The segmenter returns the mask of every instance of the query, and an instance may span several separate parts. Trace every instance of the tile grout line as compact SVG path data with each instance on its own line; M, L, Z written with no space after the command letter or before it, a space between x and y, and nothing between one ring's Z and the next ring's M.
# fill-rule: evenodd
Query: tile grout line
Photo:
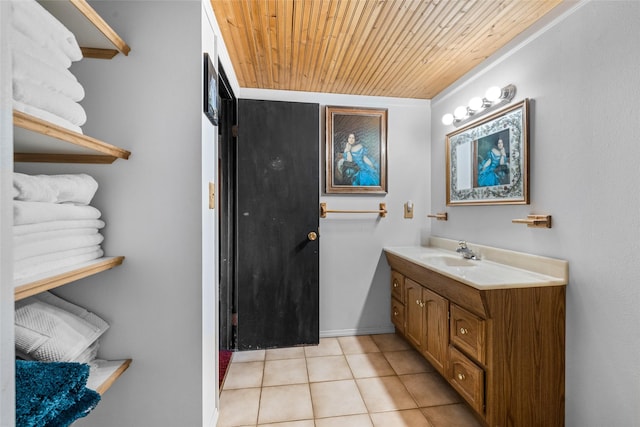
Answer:
M316 424L315 419L316 421L315 407L311 390L311 383L310 378L309 367L307 359L307 354L306 349L305 347L304 352L305 367L307 374L307 386L311 403L312 415L312 422L314 426L315 427ZM320 340L319 342L318 346L319 344L320 346Z

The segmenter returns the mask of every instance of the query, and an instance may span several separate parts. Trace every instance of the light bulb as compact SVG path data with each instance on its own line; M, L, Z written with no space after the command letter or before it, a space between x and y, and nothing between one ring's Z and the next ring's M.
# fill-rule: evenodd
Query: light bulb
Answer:
M446 113L448 114L443 115L442 119L442 123L447 126L452 124L454 120L454 116L450 113Z
M467 112L468 114L467 107L463 106L460 106L455 109L453 114L456 120L461 120L467 117Z
M476 112L482 109L484 105L484 102L482 98L478 97L474 97L469 101L468 106L472 111Z
M485 98L489 101L493 103L501 98L502 91L501 88L497 87L498 86L493 86L488 89L485 94Z

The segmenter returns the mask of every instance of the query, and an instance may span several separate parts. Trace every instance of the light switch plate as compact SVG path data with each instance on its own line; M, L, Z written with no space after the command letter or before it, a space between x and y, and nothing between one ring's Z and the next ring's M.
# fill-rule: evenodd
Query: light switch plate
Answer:
M404 204L404 218L413 218L413 204L410 205L409 202L408 202Z

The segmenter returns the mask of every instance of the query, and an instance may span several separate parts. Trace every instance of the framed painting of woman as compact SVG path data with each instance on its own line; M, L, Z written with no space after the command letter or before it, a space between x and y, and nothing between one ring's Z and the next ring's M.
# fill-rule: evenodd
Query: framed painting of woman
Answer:
M529 190L528 153L529 147L528 124L528 98L514 105L501 110L481 120L472 123L447 135L446 140L446 202L448 206L480 204L529 204Z
M386 140L387 130L387 110L345 107L326 106L326 193L375 194L386 194L387 190Z

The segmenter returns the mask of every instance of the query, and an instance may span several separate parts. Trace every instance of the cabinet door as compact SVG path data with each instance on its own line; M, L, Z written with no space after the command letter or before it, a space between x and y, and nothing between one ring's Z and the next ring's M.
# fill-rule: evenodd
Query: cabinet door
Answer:
M408 278L405 279L405 336L417 349L422 349L423 323L424 325L423 316L422 286Z
M424 355L439 372L443 374L445 373L447 355L448 339L448 300L433 292L427 289L423 289L423 299L425 322L424 332L425 332L422 349Z

